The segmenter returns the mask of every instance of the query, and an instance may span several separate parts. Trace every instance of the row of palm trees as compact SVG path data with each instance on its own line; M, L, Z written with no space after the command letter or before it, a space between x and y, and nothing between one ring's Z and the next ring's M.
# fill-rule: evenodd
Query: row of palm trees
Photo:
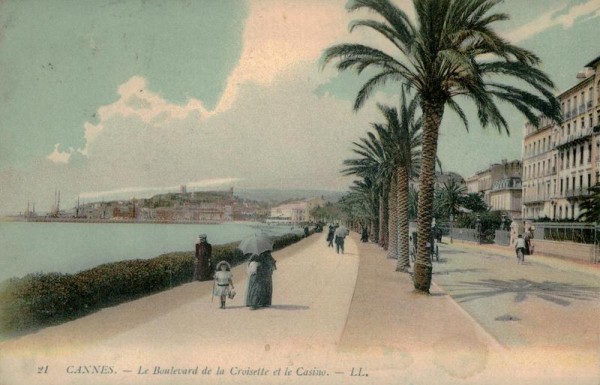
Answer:
M408 180L418 169L419 195L417 209L418 233L417 254L413 276L415 291L428 294L431 284L432 266L426 248L431 228L438 141L440 128L446 109L454 111L469 130L468 118L458 101L471 102L476 107L478 120L482 127L492 126L509 134L509 127L499 108L499 102L513 106L536 126L543 115L560 124L561 116L559 105L553 94L554 85L548 76L539 69L540 59L533 53L510 43L497 34L492 27L498 22L509 19L508 14L492 12L502 0L413 0L416 21L411 20L406 13L390 0L351 0L347 7L348 11L368 10L377 16L354 21L350 26L351 33L355 28L368 28L391 43L389 51L362 44L341 44L330 47L323 53L323 66L335 61L338 71L354 70L359 74L368 69L372 75L364 84L356 96L353 110L360 110L375 91L389 84L397 85L400 101L400 113L393 107L379 106L386 123L372 125L375 132L354 145L364 159L349 160L344 171L362 177L351 190L371 201L366 209L373 218L382 217L386 199L389 210L389 229L377 235L388 242L388 250L392 257L397 253L399 271L407 267L408 259ZM372 207L376 201L382 201L383 207ZM415 120L416 105L422 115ZM401 158L410 154L411 160ZM374 164L386 165L380 168Z

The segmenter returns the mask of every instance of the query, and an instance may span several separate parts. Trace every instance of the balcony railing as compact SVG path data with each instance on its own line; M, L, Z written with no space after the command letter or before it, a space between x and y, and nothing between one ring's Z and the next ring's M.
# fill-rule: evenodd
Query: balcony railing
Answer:
M540 195L539 195L524 197L522 198L522 202L525 204L527 204L539 202L543 202L551 199L550 198L548 195L544 194Z
M571 118L571 112L567 111L568 112L565 112L564 116L565 120L567 120Z
M593 106L593 102L592 100L588 100L586 105L588 110L592 108Z
M583 197L591 195L587 187L583 188L569 189L565 191L564 197L570 198L577 197Z
M571 112L571 117L572 117L574 118L577 114L577 110L575 107Z
M572 134L565 137L560 138L557 147L559 147L571 142L573 142L586 137L592 134L593 129L591 128L587 128L575 134Z
M579 107L579 114L582 114L586 112L586 108L585 104L581 104Z

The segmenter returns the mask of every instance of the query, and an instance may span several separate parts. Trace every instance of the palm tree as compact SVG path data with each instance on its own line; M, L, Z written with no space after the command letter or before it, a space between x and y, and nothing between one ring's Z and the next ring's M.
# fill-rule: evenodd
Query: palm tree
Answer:
M422 138L421 129L422 123L420 119L414 119L418 103L418 99L414 99L408 104L404 92L401 93L400 113L394 108L379 106L386 119L387 130L379 135L385 139L384 146L391 155L393 171L390 191L394 191L394 195L390 195L390 224L388 257L397 259L396 271L407 271L410 266L408 237L409 227L409 180L414 178L418 175L420 167Z
M600 184L597 184L589 188L590 196L586 197L584 201L580 205L581 213L577 219L580 221L591 222L595 223L600 222Z
M408 202L409 180L415 177L418 173L420 163L421 129L421 120L415 120L415 112L417 108L417 101L413 100L408 105L403 92L401 100L400 114L395 108L379 105L380 110L386 119L386 124L372 124L376 134L369 132L367 139L363 138L360 143L354 143L355 147L354 152L362 156L362 158L346 160L343 163L349 167L342 171L347 175L352 174L363 175L367 173L377 174L377 180L389 182L381 189L388 192L388 206L389 218L387 236L388 258L398 259L397 271L406 271L409 266L408 243ZM385 228L380 226L380 232L384 232Z
M356 175L371 180L379 196L378 205L378 211L377 232L374 228L375 222L370 227L371 239L378 239L381 246L385 227L382 213L385 201L385 195L389 187L388 178L389 174L388 159L388 155L383 147L380 138L372 132L367 132L367 138L362 138L357 142L353 143L354 147L352 151L361 157L360 158L348 159L342 163L347 167L341 171L343 175Z
M496 103L500 101L512 105L534 125L538 125L541 114L560 124L561 119L558 101L551 92L554 86L548 76L538 68L540 60L534 53L514 45L501 38L492 28L492 24L508 19L509 15L490 12L502 0L413 0L417 23L412 22L405 13L389 0L353 0L348 6L348 10L368 9L381 16L384 20L366 19L353 22L349 28L366 27L378 32L390 42L395 52L390 54L383 50L359 44L341 44L328 48L323 55L324 66L332 60L339 60L336 67L341 71L353 68L359 73L368 68L376 73L363 85L356 98L354 108L359 109L375 90L391 81L399 83L419 96L423 119L423 152L421 172L419 180L420 192L418 211L418 234L417 257L414 273L414 285L417 292L428 293L431 283L432 266L425 246L431 231L435 168L439 131L446 107L456 112L468 130L467 116L457 102L457 97L474 103L481 126L491 126L509 133L508 126ZM525 83L526 89L511 84L520 82Z
M354 181L352 186L350 186L350 192L347 201L351 210L349 213L353 223L359 222L364 225L371 222L371 228L377 217L379 200L378 194L375 188L375 184L373 176L365 176L362 180Z
M467 191L466 186L457 182L455 178L451 178L444 183L440 191L440 195L439 210L443 217L448 218L451 216L456 216L460 211L458 210L462 207L462 203Z

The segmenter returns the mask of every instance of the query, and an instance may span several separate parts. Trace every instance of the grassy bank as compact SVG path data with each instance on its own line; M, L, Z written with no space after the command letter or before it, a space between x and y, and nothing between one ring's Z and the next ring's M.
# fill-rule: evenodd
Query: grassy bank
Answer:
M0 333L3 339L49 326L65 322L89 314L105 307L112 306L177 286L192 281L194 266L194 251L163 254L155 258L144 260L138 259L105 264L74 274L52 273L42 273L30 274L22 278L14 278L3 282L0 288ZM236 248L239 242L220 245L214 245L212 256L213 265L224 259L235 266L244 261L244 256ZM299 235L289 234L275 239L274 249L279 250L302 239Z

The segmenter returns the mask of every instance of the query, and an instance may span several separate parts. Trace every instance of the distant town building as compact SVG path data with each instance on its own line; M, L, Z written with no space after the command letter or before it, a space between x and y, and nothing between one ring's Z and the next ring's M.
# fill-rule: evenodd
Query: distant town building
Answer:
M528 220L543 218L558 219L577 219L580 213L580 202L589 195L588 188L599 182L600 125L600 56L585 65L584 69L577 74L578 81L575 85L558 95L562 110L563 122L561 126L555 125L545 119L538 129L527 123L525 127L523 146L523 160L527 161L523 180L524 194L523 217Z
M434 187L436 190L442 187L446 183L452 179L456 181L460 185L465 185L465 180L460 174L453 172L441 173L443 172L436 171L435 178ZM419 190L419 184L418 180L409 181L409 185L413 188Z
M318 206L323 206L328 202L322 197L318 197L292 202L280 205L272 208L270 216L267 220L268 223L283 223L298 224L315 220L310 215L311 210Z

